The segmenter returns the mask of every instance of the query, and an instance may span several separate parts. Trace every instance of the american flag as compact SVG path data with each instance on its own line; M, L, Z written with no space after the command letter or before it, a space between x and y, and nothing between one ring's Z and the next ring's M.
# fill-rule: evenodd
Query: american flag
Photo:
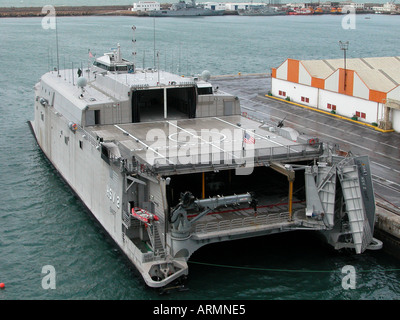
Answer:
M255 144L255 140L253 136L252 136L246 132L245 131L244 138L244 142L250 144Z

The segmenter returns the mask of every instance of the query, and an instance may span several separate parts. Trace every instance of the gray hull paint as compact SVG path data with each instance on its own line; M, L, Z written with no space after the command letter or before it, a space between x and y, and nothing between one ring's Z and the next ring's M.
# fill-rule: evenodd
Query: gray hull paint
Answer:
M375 214L359 188L370 178L369 166L362 166L365 171L355 170L353 164L331 156L331 149L324 147L322 143L308 143L307 137L296 136L295 130L288 128L264 128L260 122L241 116L239 99L221 92L213 91L209 83L195 79L182 78L171 74L145 71L127 72L104 71L96 67L88 71L91 81L83 88L76 87L70 79L63 79L54 72L46 73L35 87L35 117L30 126L39 146L54 167L112 239L138 270L149 287L164 287L188 275L187 261L195 251L206 244L304 229L321 232L335 248L347 247L356 248L357 254L371 247L371 235L363 231ZM176 193L187 191L179 183L186 183L193 189L195 177L203 177L203 189L206 179L211 179L219 172L228 172L219 182L227 183L233 179L243 185L243 169L257 170L252 177L256 179L258 173L265 174L267 167L279 172L289 183L288 207L274 207L268 196L257 199L250 193L253 185L245 185L250 189L243 191L232 190L232 196L212 196L208 199L197 199L189 192L181 195L179 200L172 200L171 187ZM354 223L343 232L334 222L348 216L352 218L354 214L333 206L334 202L347 201L348 193L344 192L346 200L336 199L333 172L343 176L350 173L354 183L345 188L359 195L356 202L352 203L355 218L364 219L363 230ZM306 173L307 203L292 204L290 186L294 179L296 164L303 161L322 162L317 166L302 166ZM177 157L179 149L186 147L186 138L181 141L182 134L188 135L191 147L191 162L179 161ZM158 216L157 220L139 220L132 214L137 211L134 206ZM106 67L115 56L119 65L130 65L119 57L117 52L96 61ZM243 134L248 131L254 133L255 142L249 150L243 150ZM164 139L164 144L155 146L149 134L156 132ZM239 153L235 153L228 143L239 142ZM268 180L256 183L263 189ZM367 157L355 162L368 163ZM156 82L158 74L164 83ZM117 64L110 69L116 70Z
M223 15L223 11L215 11L203 9L183 9L179 10L169 10L151 11L147 14L152 17L186 17L205 16L218 16Z

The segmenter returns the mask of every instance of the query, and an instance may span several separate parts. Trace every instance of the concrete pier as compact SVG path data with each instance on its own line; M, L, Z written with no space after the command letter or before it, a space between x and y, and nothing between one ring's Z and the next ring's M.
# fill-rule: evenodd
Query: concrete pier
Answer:
M242 113L250 118L262 120L267 124L275 125L284 118L284 125L295 129L299 132L319 137L321 141L339 145L342 150L355 154L366 155L370 158L375 197L376 209L375 234L377 238L383 241L384 250L400 258L400 160L398 156L398 147L400 143L400 134L393 132L380 132L360 122L354 121L319 112L310 108L271 97L267 94L270 89L271 81L269 74L243 74L239 73L235 75L221 76L214 76L210 81L214 87L218 86L220 90L237 95L241 101Z
M388 252L400 259L400 210L394 207L390 204L386 202L382 201L376 201L376 213L375 234L384 244L383 248Z

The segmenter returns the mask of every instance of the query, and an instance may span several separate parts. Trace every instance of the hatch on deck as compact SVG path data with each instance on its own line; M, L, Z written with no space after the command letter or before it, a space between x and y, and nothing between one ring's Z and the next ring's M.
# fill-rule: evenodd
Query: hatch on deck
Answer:
M194 118L196 113L196 94L195 87L178 87L166 88L167 87L144 90L132 90L132 122L155 121L169 119L183 119Z

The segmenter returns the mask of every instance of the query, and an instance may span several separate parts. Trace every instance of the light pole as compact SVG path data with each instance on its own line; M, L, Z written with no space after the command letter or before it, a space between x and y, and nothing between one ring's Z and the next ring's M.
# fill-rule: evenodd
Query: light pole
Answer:
M340 49L343 50L344 54L344 70L345 74L344 79L344 91L346 91L346 79L347 75L346 64L346 52L348 49L349 41L344 42L340 41L339 40Z

